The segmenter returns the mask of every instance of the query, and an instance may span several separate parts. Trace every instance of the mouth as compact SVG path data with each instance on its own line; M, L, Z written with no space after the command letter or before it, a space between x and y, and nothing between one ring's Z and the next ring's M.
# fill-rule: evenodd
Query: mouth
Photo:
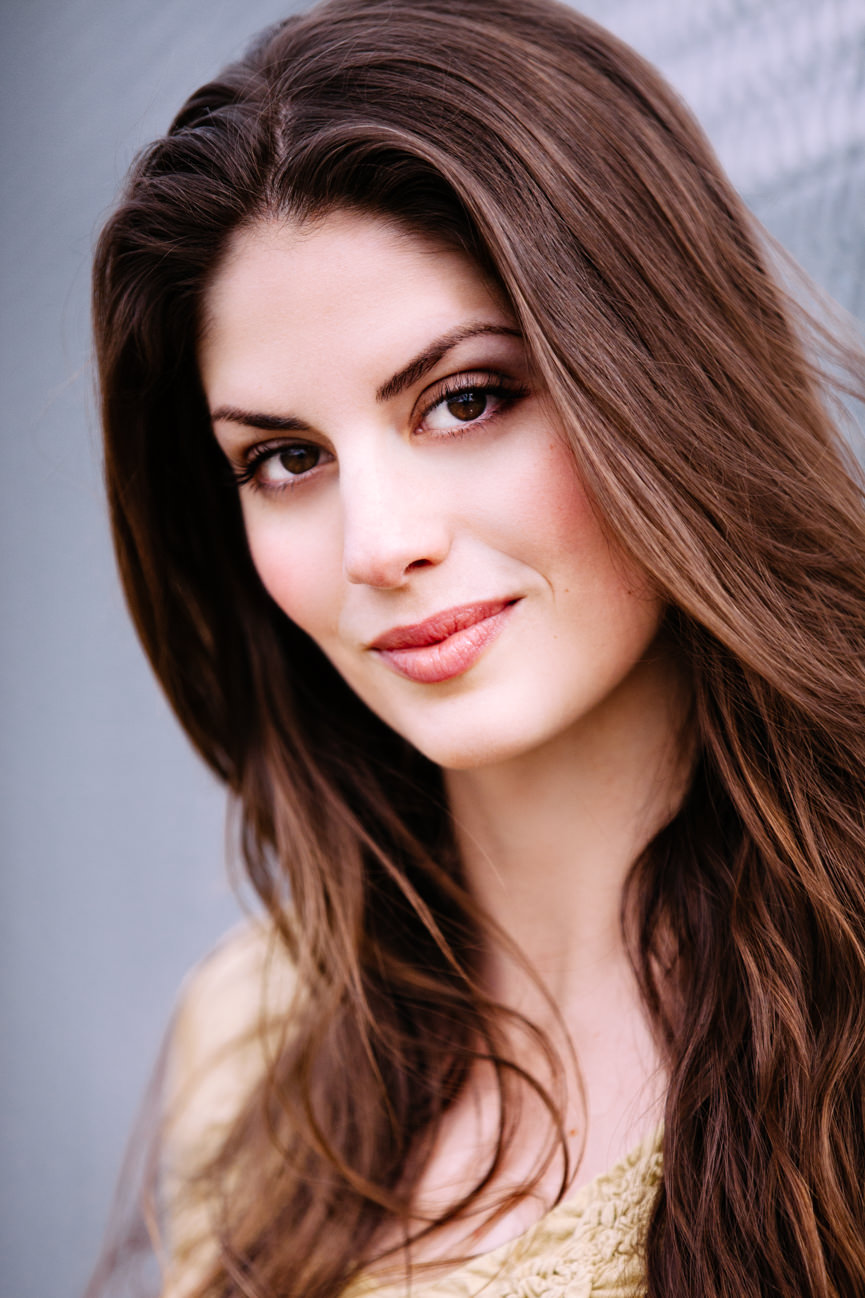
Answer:
M419 623L391 629L368 646L392 669L403 676L421 683L438 683L463 674L470 669L495 637L499 634L518 600L512 598L469 604L443 611Z

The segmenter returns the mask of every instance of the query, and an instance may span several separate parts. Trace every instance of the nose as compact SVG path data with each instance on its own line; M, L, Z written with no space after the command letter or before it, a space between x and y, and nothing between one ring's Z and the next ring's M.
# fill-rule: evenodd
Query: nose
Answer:
M341 471L344 573L348 582L392 590L403 585L412 571L441 563L450 551L451 529L445 501L441 499L428 464L424 473L420 464L412 466L399 462L399 454L395 457L381 456L349 469L346 465Z

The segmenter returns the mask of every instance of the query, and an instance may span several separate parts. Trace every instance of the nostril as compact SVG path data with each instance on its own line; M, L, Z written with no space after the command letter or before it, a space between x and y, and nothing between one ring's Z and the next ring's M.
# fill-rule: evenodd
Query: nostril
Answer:
M431 504L428 515L420 516L411 505L401 512L394 503L384 499L380 490L357 491L345 497L343 528L343 567L349 582L380 587L396 587L423 568L438 566L448 554L451 540L449 523L445 515Z

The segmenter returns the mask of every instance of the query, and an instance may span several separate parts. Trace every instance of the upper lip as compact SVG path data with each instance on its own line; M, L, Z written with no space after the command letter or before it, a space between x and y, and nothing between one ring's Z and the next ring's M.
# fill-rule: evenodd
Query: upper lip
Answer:
M497 614L516 600L511 597L471 603L448 609L435 614L419 623L392 628L371 643L367 648L379 650L392 650L423 647L438 643L456 633Z

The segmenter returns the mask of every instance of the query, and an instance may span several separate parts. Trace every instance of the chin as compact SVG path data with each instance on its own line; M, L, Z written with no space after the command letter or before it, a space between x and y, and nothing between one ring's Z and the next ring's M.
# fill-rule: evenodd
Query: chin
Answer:
M523 730L518 734L509 729L503 730L500 725L491 724L487 726L475 724L468 733L461 733L458 727L451 725L442 733L403 733L405 738L426 757L445 771L470 771L497 766L519 758L543 745L547 736Z

